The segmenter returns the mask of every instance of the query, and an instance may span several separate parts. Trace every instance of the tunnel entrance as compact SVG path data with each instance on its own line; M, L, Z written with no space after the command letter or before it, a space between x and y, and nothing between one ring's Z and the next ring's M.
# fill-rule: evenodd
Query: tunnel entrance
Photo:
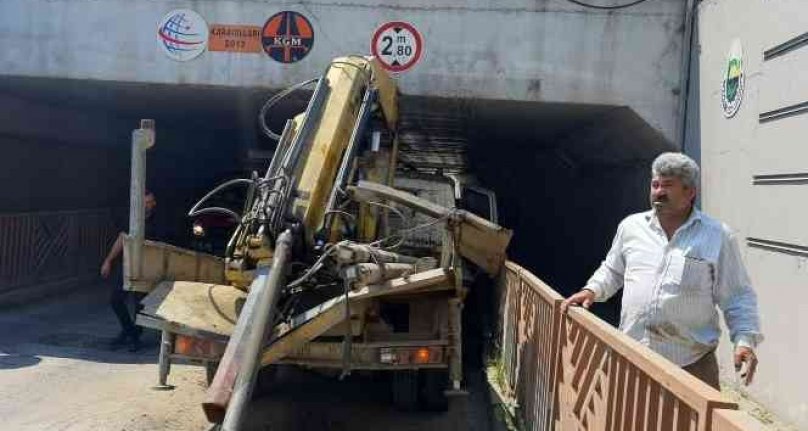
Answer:
M515 231L508 252L510 258L540 277L564 296L581 289L605 256L620 220L631 213L647 210L651 162L656 155L673 148L664 138L628 107L533 103L501 101L469 101L414 98L405 98L402 103L402 161L411 158L425 166L425 158L469 175L480 184L496 192L500 224ZM619 295L605 304L596 304L593 311L615 326L619 320Z
M509 250L510 258L536 274L564 295L580 289L603 258L619 221L628 214L646 209L650 161L655 155L671 148L664 138L627 107L405 97L401 100L401 165L412 164L470 176L496 193L500 223L515 231ZM183 217L194 201L215 185L229 178L248 176L252 170L265 170L275 144L264 137L257 125L258 111L271 90L18 78L8 78L0 86L2 105L30 107L26 112L11 108L12 121L24 118L23 125L4 125L0 140L4 154L2 168L17 180L0 188L0 212L7 214L107 207L118 209L124 228L128 199L130 134L141 118L154 118L157 125L157 146L149 152L147 187L156 193L161 216L170 228L169 241L185 247L190 237L190 221ZM287 117L305 109L307 94L303 92L292 97L271 113L270 126L279 131ZM618 309L614 304L600 310L600 315L615 324Z

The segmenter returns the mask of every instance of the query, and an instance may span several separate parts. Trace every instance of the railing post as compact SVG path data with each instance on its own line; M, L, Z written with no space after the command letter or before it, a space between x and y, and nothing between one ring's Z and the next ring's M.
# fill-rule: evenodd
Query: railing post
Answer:
M508 387L503 389L510 391L510 380L511 360L513 349L512 335L513 329L511 315L511 308L513 297L511 283L513 277L510 269L506 268L505 271L507 271L504 280L504 302L502 310L503 314L500 320L500 324L502 324L502 351L501 365L503 368L502 372L506 374Z
M513 320L511 325L514 330L512 336L512 350L511 363L508 383L513 392L518 395L517 380L520 364L520 357L519 346L521 331L521 307L522 297L521 293L522 289L522 273L521 269L516 272L516 278L517 282L514 291L514 310L510 317Z
M549 402L547 416L548 417L546 429L548 431L554 429L554 425L556 410L559 400L558 393L559 379L562 364L561 357L561 345L562 341L561 336L565 318L560 309L561 300L555 300L552 305L552 309L551 350L550 354L551 362Z

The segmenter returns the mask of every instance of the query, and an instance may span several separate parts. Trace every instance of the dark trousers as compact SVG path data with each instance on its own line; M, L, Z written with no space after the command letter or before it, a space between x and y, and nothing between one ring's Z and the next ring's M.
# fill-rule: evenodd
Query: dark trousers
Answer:
M717 361L715 351L711 351L692 364L683 367L683 369L701 380L710 386L720 391L719 376L719 370Z
M133 337L138 337L141 331L134 323L132 315L128 303L132 301L136 301L135 314L144 307L139 302L144 298L146 294L141 292L132 292L123 290L121 286L116 283L112 288L110 298L110 305L118 320L124 333Z

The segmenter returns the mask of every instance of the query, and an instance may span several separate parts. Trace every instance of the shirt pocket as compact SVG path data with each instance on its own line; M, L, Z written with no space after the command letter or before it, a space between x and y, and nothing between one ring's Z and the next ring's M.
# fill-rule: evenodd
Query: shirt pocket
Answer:
M713 271L712 264L706 260L694 257L677 254L671 254L666 277L666 284L670 284L669 288L680 290L692 293L698 293L707 294L712 292L713 278Z

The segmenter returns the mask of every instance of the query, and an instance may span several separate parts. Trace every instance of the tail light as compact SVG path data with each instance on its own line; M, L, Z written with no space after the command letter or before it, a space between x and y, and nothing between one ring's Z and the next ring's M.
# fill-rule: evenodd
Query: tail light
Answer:
M196 358L203 358L216 359L222 356L226 346L222 343L216 341L182 335L176 335L174 342L174 353L185 356Z
M439 364L444 362L444 348L441 346L425 346L423 347L389 347L380 349L380 362L385 364L398 365Z

